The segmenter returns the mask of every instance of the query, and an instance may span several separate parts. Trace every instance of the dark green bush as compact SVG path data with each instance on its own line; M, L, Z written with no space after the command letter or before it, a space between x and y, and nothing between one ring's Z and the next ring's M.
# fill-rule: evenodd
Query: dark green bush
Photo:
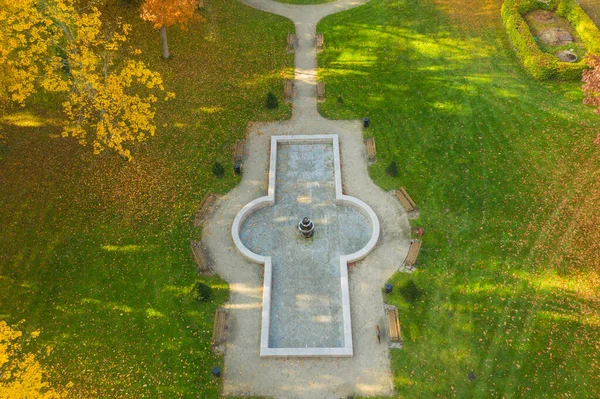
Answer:
M225 170L223 166L218 162L215 162L213 166L212 171L215 176L219 178L221 178L224 176Z
M340 96L338 96L337 101L338 106L342 106L344 102L343 98L340 94Z
M274 109L278 107L278 101L276 96L271 92L270 91L267 95L266 100L266 107L269 109Z
M398 176L398 167L396 162L395 160L391 162L386 169L386 173L390 176L394 177Z
M414 303L418 301L423 295L423 291L416 285L412 279L409 279L404 285L399 288L399 291L401 295L406 301L410 303Z
M198 281L199 282L195 282L192 288L191 293L193 299L200 302L206 302L212 298L212 291L211 287L203 283Z
M554 78L560 80L580 80L582 71L587 67L583 59L575 63L560 62L555 56L542 52L535 41L527 24L523 17L526 13L535 9L543 9L555 11L559 15L568 19L583 41L587 51L593 53L598 53L600 49L600 32L578 4L573 0L552 0L548 4L535 0L505 0L501 10L501 14L505 28L519 58L525 67L533 77L539 80L546 80Z

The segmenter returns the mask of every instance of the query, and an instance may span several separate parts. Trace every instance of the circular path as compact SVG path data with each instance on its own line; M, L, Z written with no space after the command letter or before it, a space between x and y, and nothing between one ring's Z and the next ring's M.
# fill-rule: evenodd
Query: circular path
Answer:
M285 4L267 0L241 0L247 5L286 17L294 22L298 41L295 51L295 94L293 100L293 117L287 121L268 123L253 122L249 124L244 161L243 177L241 183L217 202L215 212L204 224L202 241L216 272L230 283L230 300L225 306L229 311L223 382L223 396L269 396L275 398L337 398L355 395L366 396L388 396L393 394L393 385L388 348L385 335L386 325L381 287L392 274L401 268L410 244L410 227L406 213L391 193L381 190L368 176L366 151L363 142L362 121L333 121L321 117L317 110L316 85L316 51L315 47L316 25L325 16L364 4L367 0L341 0L332 3L304 6ZM381 233L379 241L372 253L349 269L351 311L354 354L352 358L263 358L259 357L262 295L263 288L262 266L246 260L236 249L231 237L231 225L238 211L247 203L266 194L268 179L268 157L271 135L339 134L344 189L346 194L359 198L371 206L381 221ZM384 335L381 345L376 342L375 326L380 326Z

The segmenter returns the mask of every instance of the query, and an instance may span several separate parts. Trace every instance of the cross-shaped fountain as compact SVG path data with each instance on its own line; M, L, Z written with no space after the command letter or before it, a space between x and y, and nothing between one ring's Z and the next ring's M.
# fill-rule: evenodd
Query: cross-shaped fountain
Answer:
M260 352L261 356L353 356L347 265L366 256L376 244L379 236L379 222L373 210L366 203L342 193L338 135L312 135L308 136L272 136L268 195L252 201L242 208L235 218L232 228L233 239L238 249L246 258L265 265ZM313 220L304 220L307 214Z

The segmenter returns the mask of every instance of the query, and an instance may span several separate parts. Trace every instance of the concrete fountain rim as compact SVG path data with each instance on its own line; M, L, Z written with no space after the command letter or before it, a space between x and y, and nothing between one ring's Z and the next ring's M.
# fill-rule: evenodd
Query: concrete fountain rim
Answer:
M233 222L231 232L234 243L239 252L250 261L264 265L264 275L260 353L260 357L283 357L292 356L301 357L320 356L349 357L353 355L352 337L349 299L348 264L363 259L374 249L379 239L380 231L380 221L371 207L360 199L343 194L339 145L339 135L290 135L288 136L272 136L267 195L253 200L246 204L236 215ZM250 215L261 208L274 205L275 199L277 155L277 147L279 143L290 144L329 143L333 144L336 205L349 206L355 208L365 215L371 226L371 237L365 246L352 254L340 256L340 266L342 293L342 299L344 334L344 346L337 348L269 348L271 296L272 278L272 262L270 256L263 256L250 251L243 243L240 236L241 226Z

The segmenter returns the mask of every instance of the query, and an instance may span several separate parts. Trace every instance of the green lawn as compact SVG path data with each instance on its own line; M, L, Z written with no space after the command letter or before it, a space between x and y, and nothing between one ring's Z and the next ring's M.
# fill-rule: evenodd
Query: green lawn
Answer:
M600 176L599 153L593 141L600 130L600 117L581 104L582 95L578 83L536 82L521 68L507 40L499 17L500 0L433 0L373 0L365 6L326 18L318 27L326 36L327 48L319 56L319 75L326 83L327 99L320 107L323 115L336 119L371 117L371 126L364 134L376 136L379 160L370 168L371 177L386 190L405 186L420 208L420 216L412 225L426 228L418 270L411 275L397 274L391 280L395 287L388 300L399 307L405 348L392 351L394 382L400 397L413 398L454 397L458 398L553 397L591 398L600 396L600 365L598 355L600 336L600 230ZM411 278L419 289L419 295L405 297L399 291ZM397 160L401 175L393 179L384 172L392 160Z
M386 190L404 185L420 207L421 217L412 225L426 228L419 270L412 275L396 274L390 302L399 306L405 349L392 352L396 388L402 397L420 398L561 397L587 398L600 396L599 330L600 172L598 150L591 142L600 129L600 118L582 106L578 84L538 83L526 76L510 48L499 18L500 1L432 0L373 0L368 5L329 18L318 27L326 35L327 49L319 56L320 74L326 82L328 100L320 106L324 115L334 118L371 118L372 127L365 133L376 136L379 154L370 174ZM192 216L205 191L227 192L237 181L231 170L231 146L244 135L247 121L288 118L290 106L271 112L264 108L264 97L270 89L281 99L281 79L291 75L292 56L285 52L285 33L293 28L289 21L250 9L232 0L213 0L201 11L206 20L183 31L168 29L173 60L161 61L158 34L136 17L136 10L122 5L103 9L107 15L118 13L134 25L132 40L152 67L162 72L168 89L177 92L177 98L159 108L157 136L136 147L129 163L110 155L94 156L70 140L56 139L57 99L38 97L27 110L15 109L1 119L5 141L0 147L0 317L13 325L24 318L26 331L42 330L36 343L53 347L44 362L56 383L74 382L73 395L81 397L219 397L220 381L211 377L210 368L223 362L209 350L213 310L227 299L227 284L216 277L202 279L214 288L215 300L202 304L192 302L187 292L197 277L189 252L189 238L200 239L201 231L192 226ZM399 289L410 277L421 290L413 302L405 300ZM225 164L227 175L216 180L210 171L215 160ZM402 172L396 179L385 175L385 167L396 159Z
M236 140L245 137L247 122L289 118L292 109L281 100L279 110L267 111L263 102L269 89L282 98L282 79L290 74L293 57L286 52L285 34L293 27L288 20L256 11L233 0L213 0L201 11L206 21L194 24L185 32L170 27L168 34L173 60L161 60L159 33L138 18L136 9L112 1L101 8L107 19L117 13L134 26L131 44L142 49L147 64L162 73L168 90L176 91L177 98L161 106L157 114L158 135L133 149L134 160L128 163L113 155L95 156L71 140L50 138L61 131L54 123L60 116L55 105L59 99L39 96L28 109L14 109L0 119L5 139L0 148L0 317L12 325L24 319L24 331L42 330L36 344L53 348L44 362L56 384L74 383L73 397L134 398L220 397L221 381L212 377L211 367L222 364L222 356L213 355L210 346L214 310L228 298L228 285L217 277L201 277L214 289L214 301L195 304L187 293L198 276L188 248L190 239L201 239L201 230L193 227L193 213L206 191L227 192L239 181L232 171L231 150ZM216 160L224 164L227 176L217 180L210 171Z

